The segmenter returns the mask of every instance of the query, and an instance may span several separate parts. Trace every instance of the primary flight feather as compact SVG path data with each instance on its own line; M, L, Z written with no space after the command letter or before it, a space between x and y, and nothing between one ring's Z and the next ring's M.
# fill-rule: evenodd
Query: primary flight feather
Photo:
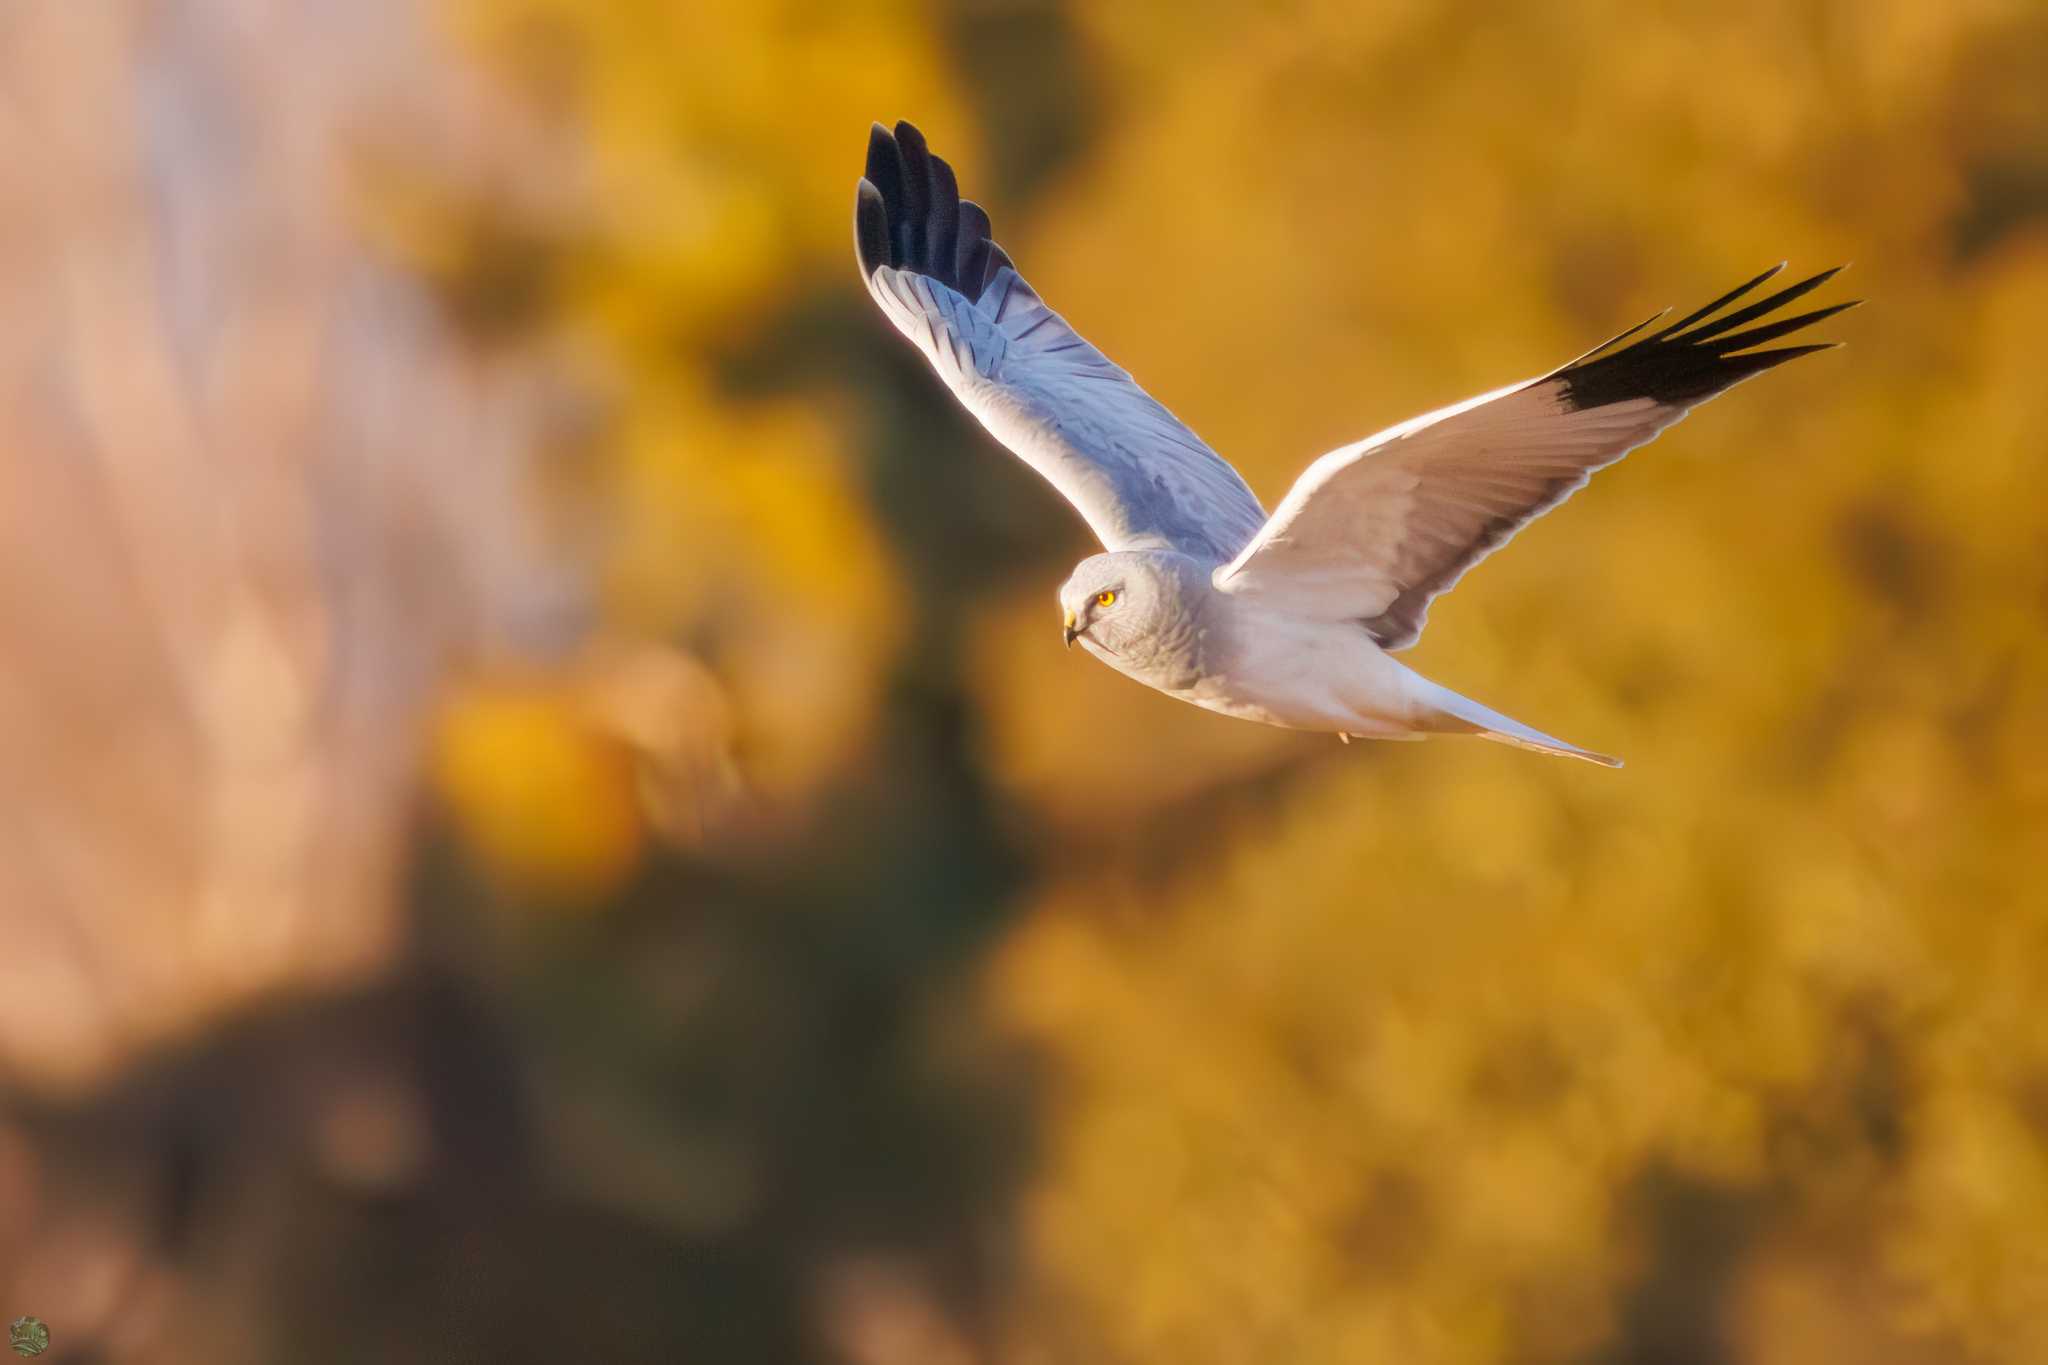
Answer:
M1419 638L1430 602L1517 531L1703 401L1758 373L1829 344L1767 345L1853 305L1853 301L1763 321L1838 273L1832 269L1723 313L1784 269L1778 265L1674 324L1655 317L1559 369L1405 422L1317 459L1269 517L1238 473L1039 298L992 239L987 213L959 196L953 172L911 124L873 127L855 215L858 262L872 297L982 425L1072 502L1107 550L1080 563L1060 592L1067 638L1136 680L1208 709L1280 726L1386 739L1460 732L1618 767L1618 761L1550 737L1425 679L1389 656Z

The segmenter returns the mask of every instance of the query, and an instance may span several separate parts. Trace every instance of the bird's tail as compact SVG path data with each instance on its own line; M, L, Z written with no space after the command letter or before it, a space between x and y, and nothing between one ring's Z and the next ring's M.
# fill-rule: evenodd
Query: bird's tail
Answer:
M1423 727L1436 732L1474 734L1486 739L1540 752L1576 758L1611 768L1623 767L1621 759L1588 750L1545 734L1436 684L1418 678L1428 689L1426 699L1436 712L1423 722Z

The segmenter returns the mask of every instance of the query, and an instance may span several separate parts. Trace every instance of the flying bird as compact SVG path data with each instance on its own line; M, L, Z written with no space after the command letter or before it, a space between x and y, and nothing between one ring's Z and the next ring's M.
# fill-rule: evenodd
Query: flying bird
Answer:
M1833 343L1760 348L1861 301L1763 321L1836 275L1838 266L1724 313L1784 269L1782 263L1672 324L1659 314L1559 368L1409 420L1315 460L1269 516L1237 471L1044 303L992 238L987 212L959 195L954 172L910 123L873 127L855 212L857 258L870 295L990 434L1045 477L1079 512L1106 550L1081 561L1059 591L1065 639L1141 683L1211 711L1283 727L1389 740L1461 733L1616 767L1620 760L1556 739L1424 678L1392 657L1420 637L1431 602L1523 527L1702 402L1759 373Z

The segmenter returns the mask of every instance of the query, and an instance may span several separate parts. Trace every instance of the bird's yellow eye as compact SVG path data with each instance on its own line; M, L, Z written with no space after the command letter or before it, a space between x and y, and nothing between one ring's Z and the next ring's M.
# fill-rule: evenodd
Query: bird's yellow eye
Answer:
M1110 607L1116 602L1118 594L1114 591L1104 591L1097 594L1095 598L1096 604L1101 607Z

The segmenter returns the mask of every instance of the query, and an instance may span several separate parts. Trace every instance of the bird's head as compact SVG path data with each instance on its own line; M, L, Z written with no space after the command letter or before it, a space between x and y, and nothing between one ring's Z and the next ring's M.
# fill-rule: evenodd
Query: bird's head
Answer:
M1082 561L1059 591L1066 644L1079 640L1096 652L1129 658L1159 633L1161 623L1180 609L1185 593L1179 555L1142 551L1099 554Z

